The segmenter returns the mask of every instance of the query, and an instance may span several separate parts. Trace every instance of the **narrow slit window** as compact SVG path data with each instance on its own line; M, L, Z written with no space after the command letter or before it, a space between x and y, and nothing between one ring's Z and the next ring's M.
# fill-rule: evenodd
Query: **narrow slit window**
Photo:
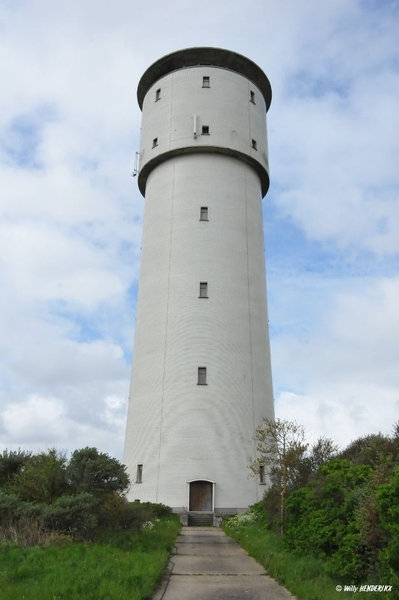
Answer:
M255 92L251 91L250 92L250 101L254 104L256 104L255 99Z
M137 466L136 479L136 483L142 483L143 479L143 464L138 464Z
M206 367L198 367L198 385L206 385L207 383L207 372Z
M155 102L156 101L160 100L161 96L161 88L160 88L156 90L155 98Z
M210 88L210 77L208 76L203 76L203 82L202 87L205 88Z
M253 139L252 140L252 148L255 150L257 150L257 141Z
M264 484L266 483L265 478L265 467L264 465L260 465L259 468L259 480L260 484Z
M208 221L208 207L201 207L200 210L200 220L203 221Z
M158 146L158 138L154 138L153 140L153 144L152 147L154 148Z
M203 126L202 127L202 135L208 135L210 134L209 130L209 126L205 125Z
M199 289L199 298L208 298L208 283L206 282L200 282Z

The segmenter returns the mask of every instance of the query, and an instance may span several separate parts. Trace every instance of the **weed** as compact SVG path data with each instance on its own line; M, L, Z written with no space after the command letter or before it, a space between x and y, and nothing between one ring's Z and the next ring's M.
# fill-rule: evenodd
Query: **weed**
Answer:
M287 589L300 600L337 600L336 585L340 584L340 580L333 580L328 574L326 565L321 560L303 554L299 555L286 551L281 536L267 529L263 524L256 521L245 523L244 514L224 520L222 526L225 532L234 539L253 557L263 566L268 574ZM339 595L339 600L346 600L353 597L353 593L341 591ZM376 600L381 594L368 593L368 600Z

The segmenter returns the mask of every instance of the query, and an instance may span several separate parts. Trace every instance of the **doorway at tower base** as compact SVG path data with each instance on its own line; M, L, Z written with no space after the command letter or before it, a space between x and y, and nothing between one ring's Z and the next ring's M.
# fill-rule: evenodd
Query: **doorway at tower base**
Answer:
M189 488L188 492L189 496L189 511L201 512L203 511L210 512L214 512L214 492L215 482L207 480L195 480L188 482Z
M224 516L229 516L247 511L249 507L231 507L225 508L215 506L215 482L210 480L200 479L202 480L193 480L188 482L188 486L187 507L172 507L173 513L178 514L181 522L183 526L220 526L221 521Z

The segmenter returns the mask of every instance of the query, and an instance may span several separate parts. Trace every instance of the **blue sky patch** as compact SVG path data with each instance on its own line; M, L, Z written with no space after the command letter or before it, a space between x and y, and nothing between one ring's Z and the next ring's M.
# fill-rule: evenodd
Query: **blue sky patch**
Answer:
M56 112L51 106L43 106L28 114L21 114L13 118L9 125L5 129L1 135L0 142L3 151L11 162L24 169L39 169L44 167L39 155L39 148L42 140L44 127L49 122L55 120Z

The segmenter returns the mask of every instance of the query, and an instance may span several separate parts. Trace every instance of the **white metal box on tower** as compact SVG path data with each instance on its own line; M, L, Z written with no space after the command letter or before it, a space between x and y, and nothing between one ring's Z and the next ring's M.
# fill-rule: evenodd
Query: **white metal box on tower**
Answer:
M274 418L274 413L268 325L262 211L262 199L269 187L266 116L271 100L271 87L264 72L249 59L227 50L207 47L182 50L161 58L144 73L138 87L138 100L143 112L138 186L146 201L132 371L124 457L132 482L130 498L167 504L180 513L192 511L220 514L236 512L261 499L264 491L263 482L251 475L248 465L256 455L253 435L262 418Z

